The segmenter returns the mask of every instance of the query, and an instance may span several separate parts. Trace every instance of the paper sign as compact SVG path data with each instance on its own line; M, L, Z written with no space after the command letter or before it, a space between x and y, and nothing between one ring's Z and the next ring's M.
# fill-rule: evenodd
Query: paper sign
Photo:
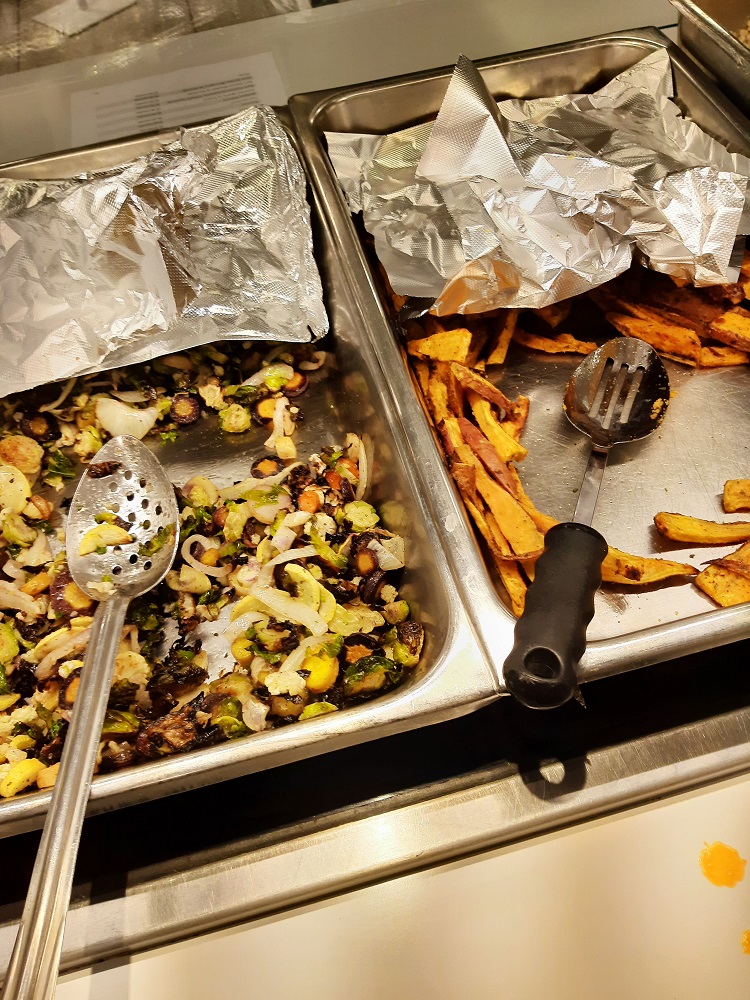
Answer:
M71 96L72 146L89 145L119 138L228 116L254 104L277 105L286 103L287 97L274 57L271 53L260 53L238 59L181 70L99 88L73 92Z

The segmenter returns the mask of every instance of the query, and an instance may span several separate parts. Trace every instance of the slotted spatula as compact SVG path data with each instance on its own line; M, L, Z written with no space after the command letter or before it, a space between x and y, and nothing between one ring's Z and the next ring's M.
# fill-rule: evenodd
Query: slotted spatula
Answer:
M528 588L524 612L516 623L514 645L503 666L507 690L528 707L541 709L559 707L579 692L576 669L586 647L586 629L594 614L594 597L601 583L601 565L607 553L607 543L601 534L590 526L610 449L616 444L644 438L663 421L669 401L669 378L659 356L651 346L634 338L616 337L586 357L568 382L563 407L570 422L591 438L592 448L573 519L555 526L546 533L544 551L536 563L534 580Z
M61 948L78 847L123 624L130 600L152 589L164 578L174 559L177 547L179 515L174 490L159 462L137 438L126 436L112 438L96 455L82 477L70 505L66 535L68 566L77 585L100 603L95 614L62 757L4 987L3 1000L49 1000L55 993ZM85 534L113 516L133 540L115 547L104 545L84 556L79 552ZM102 601L102 580L111 592Z

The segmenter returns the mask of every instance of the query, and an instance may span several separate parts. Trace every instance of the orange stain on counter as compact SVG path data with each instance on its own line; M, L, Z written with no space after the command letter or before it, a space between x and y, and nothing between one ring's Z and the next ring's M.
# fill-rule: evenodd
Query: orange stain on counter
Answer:
M744 953L750 955L750 930L745 930L742 935L741 942L742 949Z
M716 886L733 888L744 878L747 861L741 857L737 850L721 842L715 842L711 844L706 843L700 855L700 866L703 874L709 882ZM750 953L750 932L746 932L743 936L743 949Z

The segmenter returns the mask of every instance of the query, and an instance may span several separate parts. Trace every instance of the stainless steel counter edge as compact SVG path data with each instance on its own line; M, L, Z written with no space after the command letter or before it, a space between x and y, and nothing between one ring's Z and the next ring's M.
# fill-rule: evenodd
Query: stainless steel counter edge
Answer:
M443 461L432 430L418 400L376 286L348 208L322 144L316 121L325 107L353 93L386 91L397 82L450 77L450 67L387 80L291 97L289 105L307 170L341 252L341 267L356 299L365 331L374 346L392 392L402 425L410 429L409 440L426 496L432 506L434 521L441 531L444 551L460 592L473 595L469 612L489 662L495 667L500 693L506 693L501 665L511 646L514 619L495 596L486 566L476 544L466 542L475 536ZM742 639L750 635L750 614L746 605L703 613L621 636L590 642L578 674L584 681L604 677ZM534 56L613 42L653 49L665 47L693 86L707 92L721 116L731 116L734 109L704 76L700 68L656 29L649 28L621 32L477 62L480 69ZM740 131L749 123L734 112ZM742 132L750 143L750 131Z
M252 843L234 857L196 859L196 867L182 874L146 879L130 886L122 897L72 909L67 921L62 967L69 970L264 915L532 836L750 770L750 707L721 716L590 753L587 757L543 766L542 772L523 776L509 766L480 772L435 787L429 792L409 792L277 831ZM5 970L15 935L15 924L0 928L0 968ZM459 787L468 780L472 787Z

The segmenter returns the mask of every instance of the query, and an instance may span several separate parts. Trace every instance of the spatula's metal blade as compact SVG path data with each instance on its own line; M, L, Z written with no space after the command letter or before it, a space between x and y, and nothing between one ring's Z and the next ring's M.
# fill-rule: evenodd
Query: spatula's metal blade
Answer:
M639 439L646 436L659 425L665 416L669 401L669 379L661 359L651 346L635 338L617 337L603 345L587 357L575 371L567 386L563 408L571 423L591 438L596 448L608 449L616 444Z

